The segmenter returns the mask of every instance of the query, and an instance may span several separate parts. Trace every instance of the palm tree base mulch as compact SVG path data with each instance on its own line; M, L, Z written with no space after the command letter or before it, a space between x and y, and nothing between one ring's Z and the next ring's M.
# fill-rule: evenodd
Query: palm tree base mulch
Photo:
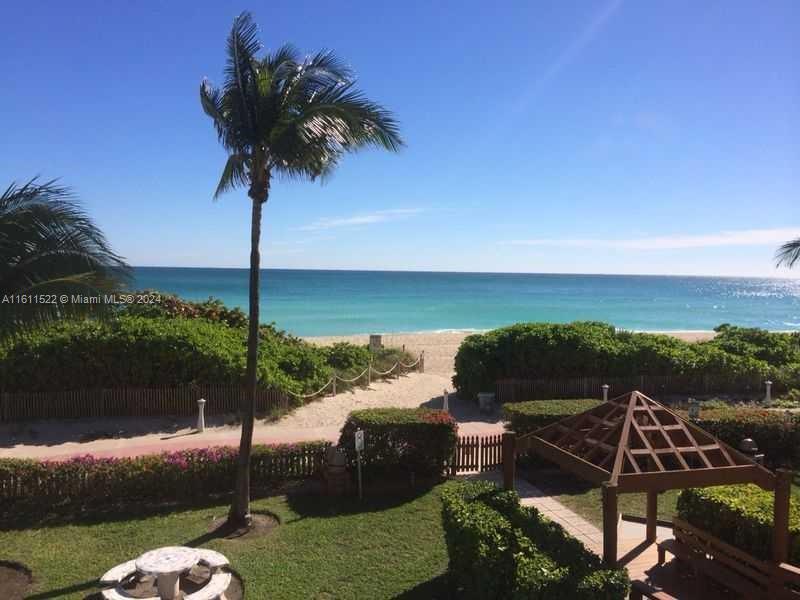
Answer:
M7 600L21 600L26 597L33 580L31 572L28 568L21 564L12 562L0 561L0 598Z
M280 521L273 515L264 513L254 513L252 516L252 521L250 526L237 528L230 525L227 520L227 516L218 518L213 520L209 528L209 533L212 537L228 540L235 540L250 539L267 535L271 533L280 525Z

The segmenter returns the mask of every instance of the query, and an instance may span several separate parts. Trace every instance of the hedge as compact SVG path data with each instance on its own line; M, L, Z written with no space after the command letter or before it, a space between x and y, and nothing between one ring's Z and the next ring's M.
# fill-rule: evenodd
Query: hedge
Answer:
M224 309L213 300L203 304L181 303L160 308L140 309L146 314L125 314L106 320L66 320L23 333L0 346L0 392L36 392L98 389L162 387L190 384L240 384L245 372L246 330L240 326L236 311ZM345 379L361 372L372 360L376 369L383 370L398 360L411 362L408 354L396 349L384 349L372 356L366 346L342 343L327 347L318 347L266 325L260 328L258 377L261 386L299 393L309 393L322 387L336 371Z
M683 490L678 498L677 511L679 517L697 527L761 559L771 560L772 535L774 508L774 494L753 485L726 486ZM795 565L800 565L800 503L794 495L791 500L789 524L790 534L789 562Z
M760 452L765 453L765 462L772 467L800 465L800 414L794 413L789 419L783 411L731 407L717 409L701 410L700 417L694 422L700 427L734 448L738 448L741 441L746 438L752 438L758 446Z
M211 494L229 493L233 490L238 452L236 447L223 446L176 451L130 458L101 458L85 455L61 461L22 459L0 459L0 506L11 508L29 505L39 508L76 504L90 506L137 501L174 501L189 500ZM314 476L320 471L329 442L304 442L306 443L267 446L255 444L252 455L251 483L256 489L282 480Z
M354 441L356 430L363 429L365 436L365 449L362 455L362 468L365 474L373 476L390 475L402 469L423 476L440 476L453 455L457 439L457 423L446 411L424 408L384 408L380 409L368 409L351 412L341 431L339 446L346 452L350 466L354 465L356 460Z
M541 400L504 404L502 408L503 418L507 421L506 428L520 435L525 434L565 418L591 409L601 404L599 400L589 399L559 400Z
M535 508L520 506L518 495L512 491L501 491L488 482L471 482L451 486L443 492L443 519L449 558L449 574L459 596L468 599L534 599L567 598L579 600L626 599L629 591L629 580L625 569L606 569L598 556L585 549L581 542L567 534L561 526L546 519Z
M732 387L739 381L770 377L779 382L779 376L796 372L800 359L800 333L772 333L761 330L721 326L715 339L707 342L689 343L667 335L618 331L611 325L598 322L576 322L568 324L522 323L467 337L462 343L456 356L453 382L462 397L473 398L479 392L493 390L496 381L507 378L528 379L584 377L625 377L647 375L680 375L690 377L711 377L722 385L729 381Z

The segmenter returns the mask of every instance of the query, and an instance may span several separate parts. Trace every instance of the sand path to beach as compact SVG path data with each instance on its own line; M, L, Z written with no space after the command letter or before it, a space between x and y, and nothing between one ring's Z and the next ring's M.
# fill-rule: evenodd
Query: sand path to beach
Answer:
M0 426L0 457L62 458L89 453L99 456L131 456L172 450L219 445L238 445L240 431L238 425L225 423L224 417L208 417L205 433L194 432L194 418L144 418L89 419L19 423ZM453 361L459 345L468 333L460 332L415 334L395 334L383 336L384 346L404 347L414 355L425 350L425 373L409 373L397 379L373 382L369 389L358 389L311 402L297 409L276 422L257 421L254 436L255 443L286 443L314 440L337 441L341 427L352 410L377 407L424 407L441 408L443 390L452 391ZM501 433L503 427L498 415L481 415L472 402L463 401L451 394L450 399L451 412L459 423L459 432L464 435ZM319 344L347 341L366 344L369 336L343 336L309 339ZM679 336L690 341L709 338L709 333L687 332ZM117 436L110 439L86 439L110 435Z

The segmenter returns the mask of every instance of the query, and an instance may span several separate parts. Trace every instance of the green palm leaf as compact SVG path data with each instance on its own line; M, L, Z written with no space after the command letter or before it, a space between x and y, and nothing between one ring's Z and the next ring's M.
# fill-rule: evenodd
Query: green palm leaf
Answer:
M785 266L792 268L800 259L800 238L795 239L787 242L778 249L776 256L777 266Z
M113 252L103 234L81 209L69 189L50 181L41 184L34 179L22 185L11 184L0 197L0 303L5 299L0 312L0 338L20 329L65 316L97 314L110 310L110 306L67 303L48 304L19 302L16 298L33 294L68 294L94 295L116 289L126 281L130 274L129 268L121 258Z

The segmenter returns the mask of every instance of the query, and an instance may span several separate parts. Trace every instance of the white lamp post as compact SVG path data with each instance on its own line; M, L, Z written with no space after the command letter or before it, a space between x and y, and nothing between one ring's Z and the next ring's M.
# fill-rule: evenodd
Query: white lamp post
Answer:
M771 393L772 381L768 380L766 381L765 382L766 391L765 400L765 405L770 406L772 402Z
M205 428L204 411L206 400L202 398L197 400L198 409L197 430L200 432L204 432Z
M608 384L604 384L600 387L602 387L603 401L606 402L608 401L608 394L610 386Z
M443 410L447 412L449 412L449 408L448 393L447 389L444 389L443 394Z

